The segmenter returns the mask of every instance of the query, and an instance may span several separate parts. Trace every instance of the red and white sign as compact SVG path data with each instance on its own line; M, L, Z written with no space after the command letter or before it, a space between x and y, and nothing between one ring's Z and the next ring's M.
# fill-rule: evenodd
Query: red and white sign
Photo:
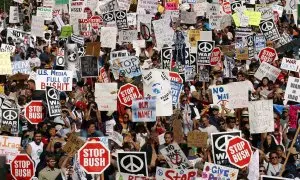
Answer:
M260 51L258 56L261 62L265 62L270 63L275 62L273 61L277 58L277 54L275 49L270 47L265 47L267 48L264 48Z
M43 120L43 106L42 101L31 101L25 108L25 118L32 124L37 124Z
M122 86L121 86L118 92L118 97L120 101L120 103L126 106L132 107L132 100L134 99L141 98L142 96L139 91L137 87L135 85L128 83Z
M109 79L108 76L104 67L103 66L100 70L100 77L102 78L99 78L103 80L101 81L104 83L109 83Z
M174 180L176 179L181 180L188 180L195 179L197 176L197 170L195 169L177 169L167 168L157 167L156 172L156 180L163 180L167 179Z
M219 47L215 47L212 51L210 58L210 62L211 66L213 66L217 65L220 60L221 62L221 51Z
M223 10L226 14L232 14L230 2L225 2L222 4Z
M183 80L179 73L175 72L171 72L170 70L169 74L171 82L172 81L174 81L178 83L183 83Z
M110 164L110 151L105 146L102 142L88 141L79 149L78 153L79 163L86 173L91 174L102 174L106 168L108 168Z
M103 23L103 21L101 17L96 15L93 16L89 19L92 27L94 30L98 31Z
M31 159L27 154L19 154L13 159L10 165L11 169L11 173L15 180L31 180L34 175L35 175L34 170L34 163Z
M233 165L237 166L239 168L243 168L249 164L251 159L252 153L251 147L248 141L240 137L237 136L232 138L228 141L226 152L228 156L229 162Z

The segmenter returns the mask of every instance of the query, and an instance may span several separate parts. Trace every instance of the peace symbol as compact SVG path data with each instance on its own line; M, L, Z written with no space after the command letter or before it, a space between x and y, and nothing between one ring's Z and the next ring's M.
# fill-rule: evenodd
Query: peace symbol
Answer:
M248 44L249 46L253 46L253 37L252 36L248 36L247 41L248 39Z
M12 120L16 119L18 115L17 112L16 112L13 110L6 110L3 114L3 118L7 120Z
M189 55L189 49L186 49L185 52L185 59L188 59Z
M239 3L235 3L231 5L232 10L236 11L235 10L236 8L241 7L241 4Z
M109 22L114 21L114 15L111 13L107 13L103 15L103 17L104 21Z
M64 58L62 56L58 56L56 60L58 66L59 65L63 65L64 63Z
M166 59L171 59L171 56L172 52L171 54L172 49L165 49L163 53L163 57Z
M126 171L135 173L136 172L140 171L144 166L143 160L140 158L136 156L132 155L127 155L122 158L120 163L121 165ZM133 160L135 159L138 160L140 165L139 166L135 164ZM125 165L124 162L127 159L129 159L129 163Z
M198 45L198 49L203 52L209 52L213 49L212 45L208 42L203 42Z
M117 11L116 14L117 19L124 19L126 16L125 12L123 11Z
M233 137L235 136L229 135L223 135L219 137L218 137L215 142L215 147L220 151L226 152L224 151L226 151L226 147L227 141ZM219 142L220 141L222 142ZM221 143L223 144L220 144Z
M268 21L264 22L261 26L261 29L264 31L268 31L272 29L274 25L273 24L272 22Z
M291 0L289 3L289 5L291 9L295 9L295 0Z
M85 48L84 47L80 47L78 50L78 56L81 57L85 55Z
M48 90L48 97L50 97L50 98L55 100L59 100L59 97L56 89L52 88Z
M158 169L158 175L162 176L163 175L163 171L160 169Z

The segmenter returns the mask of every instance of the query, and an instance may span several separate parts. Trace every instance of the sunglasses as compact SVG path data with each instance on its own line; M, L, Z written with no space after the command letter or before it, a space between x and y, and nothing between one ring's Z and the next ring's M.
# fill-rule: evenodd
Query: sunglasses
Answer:
M270 159L277 159L278 157L276 155L275 157L271 157Z
M260 169L259 172L264 172L266 170Z
M124 116L124 118L128 118L130 117Z

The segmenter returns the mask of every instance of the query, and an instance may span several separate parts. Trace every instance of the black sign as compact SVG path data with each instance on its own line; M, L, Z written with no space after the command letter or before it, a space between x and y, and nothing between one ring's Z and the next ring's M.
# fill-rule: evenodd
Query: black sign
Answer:
M226 154L226 147L228 142L232 137L237 136L241 136L241 132L239 131L235 132L231 132L213 133L211 135L212 146L213 154L213 159L215 164L223 165L232 167L232 165L230 163Z
M110 12L104 13L103 13L102 17L104 22L107 23L114 22L115 20L115 15L113 11Z
M209 67L211 66L201 65L198 67L199 79L199 81L202 82L209 82Z
M210 56L215 44L215 42L213 41L198 41L197 46L197 64L206 65L210 65Z
M118 162L118 166L119 172L123 173L134 174L138 175L143 174L144 176L148 176L148 170L147 166L146 153L144 152L120 152L117 154Z
M298 38L294 40L292 40L292 41L277 48L276 47L276 51L277 53L282 52L282 53L293 49L294 47L299 46L300 46L300 39Z
M162 48L161 53L161 60L162 68L165 69L170 69L172 57L172 48Z
M54 116L59 116L61 113L60 96L60 92L56 89L52 87L48 86L46 88L46 96L48 108L49 116L53 117Z
M18 133L19 129L19 125L18 120L19 122L19 110L17 109L2 109L2 118L1 127L6 126L11 127L11 133L16 134Z
M93 56L83 56L85 57L81 57L81 73L82 77L97 77L98 75L98 62L97 57Z
M276 40L280 39L280 35L277 28L275 23L274 23L273 19L268 19L270 20L262 21L259 25L260 29L264 36L265 36L266 40L272 41L276 41Z
M116 24L117 24L118 29L126 29L128 28L127 15L126 10L118 10L120 11L115 11Z
M193 67L193 72L196 73L198 72L197 67L197 58L195 57L197 57L196 53L190 53L189 51L189 54L190 58L188 59L190 59L188 63L186 61L186 65L187 63L188 65Z
M237 1L233 2L230 4L231 6L232 13L236 12L236 8L242 7L242 2L240 1Z
M249 58L253 58L255 53L254 44L254 35L250 35L246 37L247 39L248 52L248 56Z

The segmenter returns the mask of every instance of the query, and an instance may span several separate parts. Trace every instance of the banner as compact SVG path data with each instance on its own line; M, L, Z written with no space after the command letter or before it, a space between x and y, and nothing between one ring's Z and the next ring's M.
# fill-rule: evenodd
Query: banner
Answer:
M14 42L18 40L20 40L24 42L28 41L30 34L30 33L22 31L17 29L7 28L7 40L10 36Z
M80 58L81 60L81 75L83 78L86 77L97 77L98 75L98 61L97 57L93 56L85 56Z
M263 77L268 77L268 79L274 82L275 82L281 71L281 70L273 66L268 63L264 62L262 62L254 75L254 77L260 80L262 80Z
M11 64L10 53L8 52L0 52L0 60L1 58L0 65L0 75L11 75L12 73L12 68Z
M191 165L189 161L177 143L173 143L161 149L160 150L161 154L165 157L165 159L170 167L173 169L188 169Z
M300 92L300 78L296 78L296 77L289 76L286 88L284 95L285 102L292 101L296 102L300 102L299 94Z
M283 60L282 58L280 69L284 69L290 71L299 72L300 62L300 61L299 61L296 59L294 59L283 57Z
M8 126L6 127L11 127L10 132L13 134L18 134L19 130L19 110L17 109L6 109L2 108L2 113L1 115L2 119L1 123L1 127Z
M60 116L61 114L61 109L60 98L60 94L59 90L55 89L54 87L46 86L46 97L48 108L49 116L51 117L56 116Z
M116 111L117 109L117 91L118 93L117 83L95 83L95 102L97 103L99 111Z
M60 91L72 91L73 72L72 71L64 70L51 70L41 69L37 69L35 84L36 84L36 90L45 90L46 88L46 86L51 86L55 88Z
M156 115L159 116L170 116L173 114L172 107L172 102L171 85L169 75L169 70L153 69L151 70L144 70L142 73L143 84L144 96L145 97L152 96L150 97L156 96Z
M16 155L20 154L19 149L21 146L21 137L4 136L0 136L0 155L6 157L6 164L10 164L10 162L14 159Z
M237 179L239 170L237 169L227 167L211 163L207 162L205 162L202 174L202 180L219 179Z
M156 120L156 98L154 97L148 97L150 98L137 99L133 99L132 108L132 122L155 122Z
M228 143L229 139L230 139L235 136L241 136L241 131L237 131L235 132L228 132L212 133L211 136L212 151L214 163L217 164L229 166L231 166L226 153L226 147Z
M249 105L248 109L249 113L250 133L253 134L270 132L274 132L274 121L273 104L273 100L262 100L258 101L249 101Z
M169 180L176 179L182 179L191 180L197 178L197 174L198 170L196 169L175 169L159 167L157 165L156 170L156 174L155 178L156 180L160 180L171 179Z
M21 61L13 61L12 64L12 74L22 73L25 74L30 74L31 72L30 64L28 60L25 60Z

